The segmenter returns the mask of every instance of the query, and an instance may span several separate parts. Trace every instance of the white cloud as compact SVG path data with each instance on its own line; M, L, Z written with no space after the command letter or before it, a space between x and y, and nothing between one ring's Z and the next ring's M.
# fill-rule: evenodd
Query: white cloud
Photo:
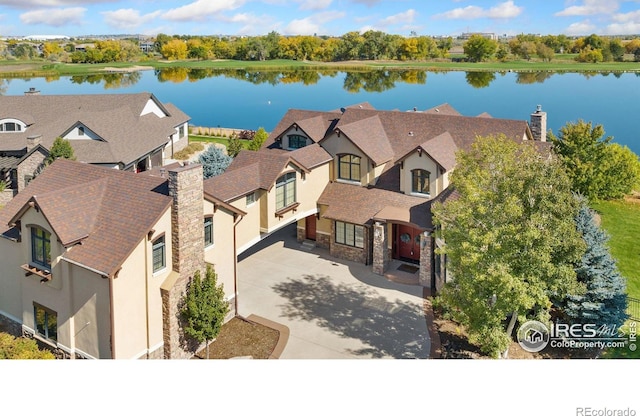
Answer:
M613 23L609 24L604 30L606 34L615 35L620 35L629 34L640 33L640 10L636 10L628 13L622 13L616 14L612 17Z
M380 24L385 26L390 25L405 24L409 24L413 22L416 16L416 12L414 9L410 9L405 12L399 13L395 15L390 16L382 20L381 20Z
M333 0L297 0L300 4L300 10L324 10L328 8L331 4Z
M350 0L354 3L359 4L363 4L367 6L371 7L375 5L381 1L379 0Z
M20 15L20 19L23 24L33 25L38 24L43 24L56 27L60 27L71 24L76 25L81 25L83 22L85 13L88 9L80 7L74 8L50 9L40 9L24 13Z
M134 29L157 18L162 12L158 11L142 15L141 15L139 10L131 9L118 9L120 10L102 12L105 21L109 26L121 29Z
M612 15L612 20L616 22L626 23L627 22L640 22L640 10L637 10L632 12L626 13L620 13L613 16Z
M556 16L583 16L599 14L611 14L618 10L619 5L617 0L584 0L582 5L570 6L561 11L554 14Z
M468 20L481 18L502 19L517 17L522 13L524 7L516 6L513 0L509 0L488 9L484 9L478 6L468 6L454 9L434 16L437 19L463 19Z
M234 10L244 5L245 0L219 0L215 1L209 0L196 0L195 2L170 10L163 14L162 17L168 20L181 21L201 21L206 19L211 16L220 12Z
M321 33L323 25L330 22L345 17L345 12L330 11L315 14L302 19L297 19L293 20L285 27L283 31L285 35L311 35Z
M577 22L572 24L564 30L564 33L571 36L576 36L587 35L592 33L596 30L596 26L592 24L589 20L586 20L582 22Z
M0 0L0 6L7 6L22 9L28 9L44 7L54 7L77 6L88 6L93 4L112 3L120 1L118 0Z

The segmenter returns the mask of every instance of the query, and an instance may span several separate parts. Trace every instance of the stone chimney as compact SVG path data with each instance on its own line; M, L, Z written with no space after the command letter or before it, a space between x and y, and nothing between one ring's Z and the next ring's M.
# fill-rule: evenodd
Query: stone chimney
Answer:
M198 269L203 277L205 269L204 255L203 202L203 170L201 164L191 164L168 170L168 178L169 194L173 199L171 211L171 226L172 268L175 273L173 278L166 281L162 288L164 347L164 354L167 359L192 357L194 351L184 347L179 312L179 304L186 291L187 284Z
M539 141L546 142L547 128L547 116L546 112L542 112L541 105L537 105L536 111L531 114L530 121L530 127L534 140Z
M41 144L42 139L42 135L32 135L27 137L27 152L31 151L34 148L40 144Z

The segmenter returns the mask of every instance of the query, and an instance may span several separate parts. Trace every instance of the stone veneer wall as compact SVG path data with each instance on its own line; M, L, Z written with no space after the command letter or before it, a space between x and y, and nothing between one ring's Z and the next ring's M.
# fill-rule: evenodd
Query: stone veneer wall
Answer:
M432 273L432 269L433 247L434 247L433 240L431 236L427 236L426 237L424 233L420 233L420 266L419 277L420 285L424 287L431 287Z
M173 199L171 216L172 230L171 240L172 248L172 268L179 276L172 287L168 290L162 290L163 312L164 355L166 359L177 358L189 358L194 354L193 345L189 345L184 340L181 327L182 323L179 314L180 303L186 291L187 284L198 269L203 275L205 267L204 257L203 198L203 173L202 166L198 164L193 164L169 170L169 194Z
M369 258L368 254L371 248L370 235L370 228L364 227L363 237L364 239L364 248L358 248L340 244L335 242L335 226L332 221L332 229L330 239L330 255L338 258L352 261L360 263L367 264Z
M298 242L302 242L305 241L306 237L306 230L305 228L298 225L297 228L297 240ZM300 222L299 220L298 224Z
M0 315L0 331L3 331L17 337L22 336L22 325L19 323L1 314Z
M535 140L546 142L547 126L547 116L546 112L541 111L540 105L537 110L532 114L530 118L530 129L534 139Z
M12 189L5 189L4 191L0 192L0 207L1 207L5 205L12 200L12 199L15 195L16 191Z
M331 243L331 235L316 231L316 247L318 247L326 249L330 249Z
M42 148L39 150L34 152L17 167L17 189L19 193L25 189L25 175L33 176L34 172L42 165L46 156L41 150Z

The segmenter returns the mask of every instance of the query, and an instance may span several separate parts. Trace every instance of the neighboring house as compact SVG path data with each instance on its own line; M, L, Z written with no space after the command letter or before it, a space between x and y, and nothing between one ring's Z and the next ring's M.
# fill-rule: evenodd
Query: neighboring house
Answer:
M366 103L332 112L289 110L273 131L259 152L241 152L223 175L205 181L205 188L210 194L247 212L239 228L237 248L241 252L276 229L296 221L298 241L313 240L317 246L329 249L332 256L372 265L374 272L384 275L393 259L418 265L420 285L440 289L446 278L445 259L435 254L435 248L444 242L435 239L430 206L436 201L443 201L454 195L449 187L449 177L455 166L455 153L460 149L469 149L476 137L503 134L517 142L536 142L538 146L546 147L546 114L539 109L531 116L531 128L526 121L495 119L485 113L477 117L464 117L447 104L423 111L378 111Z
M232 244L235 227L245 213L203 192L202 166L197 164L184 166L177 164L142 175L62 159L49 166L0 211L0 323L16 334L26 334L54 348L60 356L79 358L182 358L191 356L195 347L185 347L178 326L178 305L189 280L197 270L205 271L205 261L213 264L230 302L235 294L235 250Z
M40 95L35 89L31 89L22 96L0 96L0 179L4 179L15 193L21 191L31 179L57 137L69 140L79 161L118 169L138 172L164 165L166 159L172 158L174 153L188 145L188 116L171 104L163 104L151 93L94 95ZM39 154L28 154L40 144Z

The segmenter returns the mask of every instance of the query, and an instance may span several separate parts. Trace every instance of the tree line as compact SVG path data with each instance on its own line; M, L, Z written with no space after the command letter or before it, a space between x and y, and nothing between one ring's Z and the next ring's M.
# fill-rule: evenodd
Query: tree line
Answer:
M544 61L553 60L556 54L570 53L577 54L576 61L583 62L623 61L625 54L632 54L635 61L640 61L640 38L621 39L593 34L585 37L573 38L561 34L544 36L524 34L508 39L491 39L478 34L464 40L451 37L405 36L370 30L363 33L352 31L338 37L318 36L284 36L274 31L262 36L239 37L223 36L195 36L158 34L153 41L152 52L142 52L139 39L101 40L79 49L76 43L45 42L40 44L10 40L4 46L0 46L0 57L19 59L34 59L40 57L54 61L81 63L99 63L135 61L159 56L168 60L194 59L198 60L227 59L246 61L262 61L280 59L325 62L366 61L372 60L419 61L451 59L451 49L455 46L462 46L465 56L455 58L476 62L494 59L502 61L521 59L530 60L535 57Z

